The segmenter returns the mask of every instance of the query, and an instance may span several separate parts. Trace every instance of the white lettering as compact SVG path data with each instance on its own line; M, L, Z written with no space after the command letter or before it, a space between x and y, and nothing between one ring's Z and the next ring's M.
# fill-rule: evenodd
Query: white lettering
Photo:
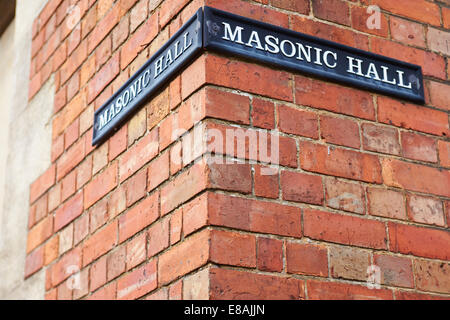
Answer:
M224 31L225 33L223 38L222 36L222 39L234 42L241 44L245 44L242 41L242 32L243 28L239 26L236 26L234 33L231 30L231 25L225 22L222 22L225 27ZM238 38L237 39L237 40L234 39Z

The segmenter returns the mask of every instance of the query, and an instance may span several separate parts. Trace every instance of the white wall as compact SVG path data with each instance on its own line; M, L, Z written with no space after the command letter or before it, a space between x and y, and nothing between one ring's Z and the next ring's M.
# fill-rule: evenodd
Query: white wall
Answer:
M6 31L0 38L0 299L44 299L45 275L43 270L24 281L25 252L26 248L29 205L29 185L50 166L51 134L51 120L54 92L53 77L48 81L29 104L28 95L32 23L48 0L17 0L16 17Z

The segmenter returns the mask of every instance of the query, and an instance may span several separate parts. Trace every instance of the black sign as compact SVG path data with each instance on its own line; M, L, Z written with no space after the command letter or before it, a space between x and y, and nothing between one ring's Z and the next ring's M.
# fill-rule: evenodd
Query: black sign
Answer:
M277 66L334 81L347 84L361 88L395 96L416 102L424 103L424 96L422 74L421 67L329 41L310 36L258 21L242 17L212 8L205 8L204 41L205 48L236 55Z
M94 119L93 145L98 144L114 133L124 121L134 114L143 103L204 49L228 53L276 66L369 90L398 97L418 103L424 103L423 77L421 67L336 43L236 15L212 8L206 7L201 9L156 53L100 108L95 112Z
M101 107L94 113L93 146L103 141L117 130L119 126L138 110L141 105L152 95L168 81L182 68L192 60L202 49L202 36L203 14L201 8L187 23L170 38L168 42L149 59L117 92Z

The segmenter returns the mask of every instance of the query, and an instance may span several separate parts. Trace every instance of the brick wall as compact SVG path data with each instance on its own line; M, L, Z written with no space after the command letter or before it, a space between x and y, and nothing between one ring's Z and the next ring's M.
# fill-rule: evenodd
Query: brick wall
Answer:
M46 299L186 299L197 298L224 299L256 298L285 299L450 299L450 144L449 140L450 82L450 2L443 0L192 0L50 0L34 23L29 94L30 100L53 73L55 81L52 155L52 166L30 186L30 209L25 278L44 268L46 273ZM91 147L93 113L172 35L203 5L210 6L419 65L423 67L426 105L411 104L392 98L213 53L204 53L168 84L111 138L96 148ZM269 166L252 155L248 140L243 151L218 149L232 139L224 134L221 142L212 134L238 128L249 136L269 133L270 140L279 135L279 163L272 175L262 174ZM370 3L382 7L381 29L369 29L366 25ZM381 288L370 289L367 285L367 268L374 265L381 269ZM199 132L203 138L194 150L191 143Z

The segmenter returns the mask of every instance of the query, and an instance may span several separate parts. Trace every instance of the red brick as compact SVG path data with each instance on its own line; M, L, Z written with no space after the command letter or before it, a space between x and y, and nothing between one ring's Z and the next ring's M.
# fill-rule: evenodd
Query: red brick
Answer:
M445 7L441 7L442 11L443 21L444 28L449 29L450 29L450 9Z
M90 233L94 233L97 229L104 225L109 219L109 217L107 205L107 199L102 199L93 206L91 207L89 211L90 217Z
M142 233L128 242L127 241L126 248L126 269L129 270L142 263L146 258L147 233Z
M108 255L107 260L107 280L110 281L115 278L117 277L124 272L125 272L126 268L126 250L125 246L122 246Z
M220 119L227 120L242 124L249 124L250 104L249 98L247 97L224 91L218 90L214 88L206 88L205 111L205 116Z
M130 176L158 154L158 130L153 130L131 148L127 150L127 152L123 154L120 160L119 174L121 183Z
M181 76L177 76L175 79L170 82L169 89L170 105L170 109L173 110L180 104L182 100L181 97Z
M127 126L125 125L114 134L109 140L109 147L108 160L111 161L115 159L121 153L126 150L127 146Z
M102 20L97 24L95 28L90 34L87 40L89 53L92 52L95 47L104 39L106 35L110 33L110 32L118 22L120 19L120 2L116 4Z
M212 160L208 165L209 171L209 177L208 186L209 188L225 190L230 191L236 191L242 193L251 193L252 187L251 167L249 164L239 163L238 162L232 163L225 162L221 164L222 158L217 158ZM214 161L217 159L219 162Z
M435 259L450 260L450 248L448 244L450 240L450 232L446 230L433 229L408 225L389 223L388 228L389 226L390 250L393 252L397 252L405 254L411 254L417 256Z
M288 242L286 245L286 254L287 272L290 273L319 276L325 277L328 276L328 262L327 253L328 251L326 247L317 245Z
M371 51L375 53L396 59L400 59L403 61L422 66L424 75L436 77L442 79L446 79L445 70L445 60L440 56L432 52L427 51L410 47L397 43L379 38L372 37L371 40ZM406 1L408 0L401 0Z
M152 223L158 218L159 214L158 210L159 196L158 192L148 197L131 209L124 215L121 216L119 220L119 242L122 242L129 238Z
M56 286L66 279L80 270L81 264L81 248L77 247L64 255L59 261L52 265L50 273L52 286Z
M368 25L368 21L372 22L370 19L376 11L368 11L368 7L362 7L351 5L351 22L352 28L360 31L377 35L384 37L388 37L389 25L386 15L380 12L380 26L372 26L371 23Z
M158 263L158 283L163 285L206 264L209 258L209 231L206 229L189 237L178 245L173 247L169 250L160 255Z
M176 210L172 216L170 218L170 245L172 245L176 243L181 240L182 227L182 223L183 211L180 207L180 209Z
M251 235L245 235L233 232L218 230L211 230L210 239L210 258L211 262L220 264L244 267L256 267L256 238Z
M44 265L47 265L54 261L58 256L59 254L59 236L57 235L55 236L45 243L44 248Z
M106 255L98 260L94 263L92 265L90 268L90 291L94 291L105 284L107 280L106 275L107 270L106 261Z
M308 15L310 10L309 1L305 0L272 0L271 4L272 6L287 10L294 11L299 13Z
M108 36L102 41L98 47L95 52L95 58L96 70L97 70L107 62L111 56L112 52L111 51L112 43L111 36Z
M72 75L82 64L86 59L88 55L87 48L87 42L83 40L80 44L72 53L67 59L65 63L61 66L61 84L64 84Z
M356 217L337 214L315 210L305 210L303 215L304 231L305 236L315 239L344 244L372 248L387 249L387 237L385 228L385 224L379 221Z
M146 117L147 124L143 127L147 126L148 130L153 129L169 112L169 91L167 87L164 91L160 92L157 96L153 98L147 106L146 110L147 114L147 119ZM129 139L130 137L130 130L129 132Z
M383 153L389 154L400 155L401 149L399 142L398 133L396 129L388 127L377 126L370 124L362 124L362 134L363 148L366 150Z
M396 300L448 300L447 296L434 295L429 293L420 293L408 291L404 291L398 290L396 291L395 292L395 296Z
M428 86L430 97L430 104L438 108L449 111L450 109L450 86L446 84L432 81L428 81Z
M81 215L83 211L83 192L80 192L69 200L55 212L55 231L58 231Z
M329 147L305 141L300 142L300 161L302 169L315 172L342 177L346 178L374 183L381 183L381 167L378 158L375 156L338 148Z
M35 204L36 208L35 215L35 222L39 222L42 218L46 217L48 212L48 193L45 194L45 195L40 198L39 199Z
M89 233L89 214L84 214L86 215L82 215L80 219L77 219L74 223L74 245L76 245L82 241Z
M402 148L402 153L404 157L412 159L421 161L434 162L438 161L437 149L436 140L429 137L424 136L409 132L402 132L401 136Z
M321 138L325 140L328 144L329 143L346 146L359 149L360 145L359 128L358 123L348 119L339 118L327 116L320 116L320 122Z
M289 16L281 12L276 11L269 8L258 5L255 5L251 3L243 2L239 0L206 0L204 5L209 6L243 16L253 19L271 24L277 25L283 27L288 28L289 24ZM296 0L297 3L304 0Z
M65 40L56 50L53 57L53 69L52 71L54 72L59 69L66 60L67 58L68 53L67 52L67 43Z
M128 207L132 205L146 195L147 172L146 170L142 170L137 173L129 179L126 183L126 203Z
M407 218L406 214L405 199L404 195L402 193L395 191L386 189L369 187L367 190L368 208L369 214L377 216L387 217L397 219L406 220Z
M257 242L257 267L259 270L266 271L281 272L283 269L283 242L279 240L268 238L258 237Z
M165 152L159 157L150 163L148 170L148 181L147 186L148 192L159 186L163 182L169 178L169 152Z
M449 197L450 195L450 172L448 171L417 164L409 163L391 159L384 159L382 163L383 170L383 179L385 184L390 186L397 187L409 190ZM419 179L416 177L422 177Z
M445 226L444 210L443 205L441 201L437 199L412 195L408 195L407 199L408 203L408 215L410 219L416 222L421 223L430 224L440 226Z
M253 126L268 129L275 129L275 124L274 103L270 101L263 100L258 98L253 98L252 105L251 115L252 121Z
M438 143L439 154L440 162L441 166L448 167L450 167L450 142L439 140Z
M83 266L87 265L94 260L110 250L117 244L118 223L114 221L107 226L102 229L98 231L84 242L83 249Z
M35 74L31 80L29 84L28 95L28 100L31 100L40 89L42 84L41 81L41 74L40 72L36 74Z
M76 179L76 183L77 189L79 189L83 186L90 180L91 180L92 174L92 157L88 157L79 165L78 165L76 173L77 175Z
M369 93L335 85L330 84L309 78L300 76L295 76L295 87L296 103L298 104L310 106L315 108L324 109L335 112L372 120L375 120L375 113L372 96ZM329 99L329 97L339 97L336 99Z
M450 272L450 263L445 263L436 261L420 260L416 259L414 262L414 270L417 288L424 291L430 291L449 294L450 292L450 278L448 275Z
M169 246L169 218L164 219L160 220L151 226L148 231L148 241L147 254L149 258L154 256L165 249Z
M103 90L120 72L119 61L119 54L115 54L110 60L110 61L101 68L90 82L88 86L87 95L87 100L90 104Z
M228 227L248 231L298 237L302 236L300 217L301 213L299 208L274 203L235 197L219 194L208 194L208 202L209 222L211 225Z
M412 19L435 25L440 25L440 19L439 8L437 4L431 3L423 0L413 1L405 0L401 0L393 2L389 0L375 0L371 3L379 6L383 9L392 13L408 17Z
M282 71L278 71L257 65L239 61L232 61L226 58L211 55L207 55L205 63L206 73L206 82L249 92L287 101L293 101L290 75ZM264 79L273 79L270 82L264 81ZM183 81L182 90L185 90Z
M32 203L36 200L43 194L51 187L54 185L55 181L55 172L56 167L57 166L53 165L45 171L42 175L31 184L30 189L30 203Z
M51 150L51 159L52 163L55 162L64 151L64 135L60 135L60 136L53 140Z
M63 1L61 0L50 0L52 1L48 1L48 2L42 10L39 15L39 22L40 26L44 26L51 17L52 17L60 3Z
M408 45L417 46L425 48L426 46L425 41L425 37L424 28L421 24L408 21L409 20L402 19L395 17L390 17L390 27L392 38L398 41Z
M151 291L157 287L157 264L155 259L150 262L119 279L117 285L117 299L134 299L138 298Z
M126 17L122 19L121 20L117 27L113 29L112 36L112 50L115 51L128 37L129 27L130 23L128 17Z
M67 149L66 153L61 156L57 163L57 180L59 181L75 168L85 157L85 143L84 139L81 139L68 150Z
M307 282L308 298L312 300L389 300L393 299L393 294L391 290L387 289L370 289L366 286L335 282L318 281L314 280L308 280Z
M281 131L283 132L311 138L316 139L318 138L318 118L316 114L308 111L295 109L287 106L282 105L278 107L278 124Z
M443 31L433 28L428 28L427 39L428 43L428 47L433 51L446 55L450 55L450 50L448 47L448 43L450 40L450 32L447 31L449 30Z
M62 187L61 192L61 201L65 201L68 198L73 194L75 193L76 187L76 171L73 171L64 178L63 179L61 183Z
M161 214L164 215L176 208L179 205L207 187L207 168L203 163L198 163L178 176L163 187L161 191Z
M42 268L44 264L44 246L41 246L41 247L32 252L32 253L28 254L25 260L25 278L29 277L30 276Z
M82 90L78 95L73 98L61 112L57 114L53 121L53 139L59 136L73 121L79 117L82 112L86 109L87 105L84 90Z
M412 270L412 263L409 258L389 255L383 254L375 254L374 257L374 265L379 266L381 273L381 284L392 286L412 288L414 287L414 280Z
M341 210L364 214L365 210L365 201L364 190L362 186L357 184L350 183L333 178L327 178L325 182L326 202L327 206L333 208Z
M89 295L88 300L115 300L116 298L117 284L116 282L112 282L98 290L90 296Z
M303 280L291 278L259 274L243 271L222 269L218 268L212 268L210 272L210 299L215 300L232 300L239 299L248 300L295 300L304 299L305 295L305 285Z
M205 193L200 196L192 200L183 206L183 225L182 229L185 237L190 234L196 231L207 224L208 220L208 193Z
M48 211L50 212L57 208L59 205L61 201L61 184L57 184L56 186L49 191L48 200Z
M291 16L292 22L292 30L318 37L335 42L369 51L369 41L367 36L357 32L326 23L320 22L309 17L295 16Z
M121 58L120 65L122 70L126 68L149 43L154 39L158 32L158 13L154 13L134 34L124 45L121 50Z
M323 192L322 178L319 176L309 175L302 173L286 171L282 171L280 183L283 196L282 196L284 200L299 202L303 202L313 204L322 204L324 199Z
M330 249L330 269L331 277L339 279L346 279L363 281L367 281L367 272L370 262L370 255L368 251L353 247L332 246Z
M271 168L267 166L255 165L254 168L254 191L255 195L267 198L271 198L275 199L278 198L279 190L279 177L277 168Z
M92 181L85 187L85 194L84 205L85 209L87 209L117 186L117 162L115 162L101 173Z
M312 3L313 12L315 16L321 19L327 20L341 24L350 26L350 16L349 5L345 2L341 0L317 0Z

